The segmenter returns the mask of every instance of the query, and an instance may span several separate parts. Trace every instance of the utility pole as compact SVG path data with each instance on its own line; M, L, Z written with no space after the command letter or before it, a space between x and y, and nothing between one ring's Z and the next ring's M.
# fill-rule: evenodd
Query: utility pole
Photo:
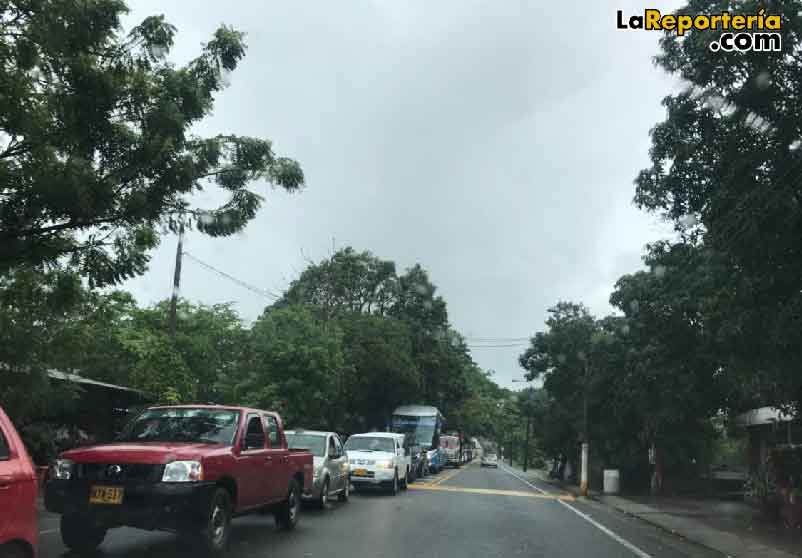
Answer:
M171 339L175 338L177 326L177 304L180 286L181 269L183 252L183 246L184 224L182 219L179 228L178 243L177 248L171 301L169 317L169 332Z
M526 428L525 445L524 452L523 471L526 472L528 468L529 455L530 445L530 436L531 420L531 416L527 413L526 424Z
M582 496L588 496L589 472L589 449L588 426L588 408L589 374L589 368L587 359L584 359L584 366L583 406L583 435L581 452L581 476L580 491Z

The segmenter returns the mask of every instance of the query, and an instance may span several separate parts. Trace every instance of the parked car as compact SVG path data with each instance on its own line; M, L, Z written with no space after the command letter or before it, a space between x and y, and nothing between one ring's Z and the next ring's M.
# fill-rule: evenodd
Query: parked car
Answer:
M498 468L498 456L494 453L486 453L482 456L480 466L483 467L491 467Z
M38 541L38 517L36 504L38 489L37 477L33 463L18 433L1 406L0 408L0 558L33 558L37 557Z
M351 435L345 445L345 449L348 454L350 465L350 478L355 490L367 486L379 486L386 487L390 494L396 495L399 489L406 490L409 480L409 473L411 465L410 454L410 448L406 446L404 434L377 432Z
M320 509L325 509L330 496L335 495L342 502L348 501L350 493L349 468L349 460L338 435L332 432L313 431L297 429L285 431L288 447L308 450L312 453L314 461L313 486L311 492L304 494L304 499L314 501Z
M79 553L94 551L103 541L108 529L123 526L152 530L169 530L188 534L201 543L202 552L218 556L226 548L231 531L231 517L255 511L272 511L280 528L293 529L297 523L302 493L312 492L313 458L308 450L288 450L280 416L268 411L234 406L188 405L149 408L132 421L115 442L66 451L53 463L45 494L45 505L49 511L61 514L60 531L65 546Z
M428 472L434 474L438 474L446 467L447 461L446 449L438 445L438 447L427 449L427 454Z
M410 462L410 474L408 482L412 483L419 478L423 478L426 473L426 453L420 445L414 443L414 440L410 440L409 435L406 440L409 444Z

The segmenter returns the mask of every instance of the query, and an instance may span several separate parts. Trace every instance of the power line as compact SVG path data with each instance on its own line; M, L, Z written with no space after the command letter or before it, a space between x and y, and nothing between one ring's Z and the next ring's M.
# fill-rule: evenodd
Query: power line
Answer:
M531 338L529 337L469 337L464 338L470 343L528 343Z
M493 344L479 345L467 344L468 348L472 349L485 348L503 348L520 347L524 347L528 345L525 343L514 343L510 344Z
M252 285L216 268L208 263L204 262L191 254L187 252L183 252L184 255L198 264L222 277L227 279L252 292L274 301L280 298L280 296L269 290L259 288Z

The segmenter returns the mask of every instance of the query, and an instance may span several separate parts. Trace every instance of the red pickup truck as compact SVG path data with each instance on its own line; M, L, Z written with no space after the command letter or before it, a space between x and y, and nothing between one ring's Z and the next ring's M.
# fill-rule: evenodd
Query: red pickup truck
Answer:
M64 545L78 553L94 551L102 542L109 528L127 526L150 530L165 530L188 534L201 543L201 550L210 555L223 554L229 538L232 517L255 511L272 511L280 528L293 529L297 523L302 493L312 490L313 458L309 451L288 449L280 417L273 412L233 406L193 405L151 407L132 421L114 443L74 449L63 453L52 465L45 493L45 506L49 511L61 514L60 530Z

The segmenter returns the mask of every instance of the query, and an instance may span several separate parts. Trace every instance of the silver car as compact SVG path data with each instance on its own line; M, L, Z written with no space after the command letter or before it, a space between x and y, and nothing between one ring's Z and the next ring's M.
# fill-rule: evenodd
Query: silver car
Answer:
M314 463L313 486L311 491L303 495L304 500L311 501L321 508L325 508L330 498L336 495L341 502L348 501L350 494L349 469L349 461L339 437L336 433L330 432L297 429L285 431L289 448L308 449L313 455Z
M482 456L481 461L481 467L491 467L498 468L498 456L494 453L487 453Z

